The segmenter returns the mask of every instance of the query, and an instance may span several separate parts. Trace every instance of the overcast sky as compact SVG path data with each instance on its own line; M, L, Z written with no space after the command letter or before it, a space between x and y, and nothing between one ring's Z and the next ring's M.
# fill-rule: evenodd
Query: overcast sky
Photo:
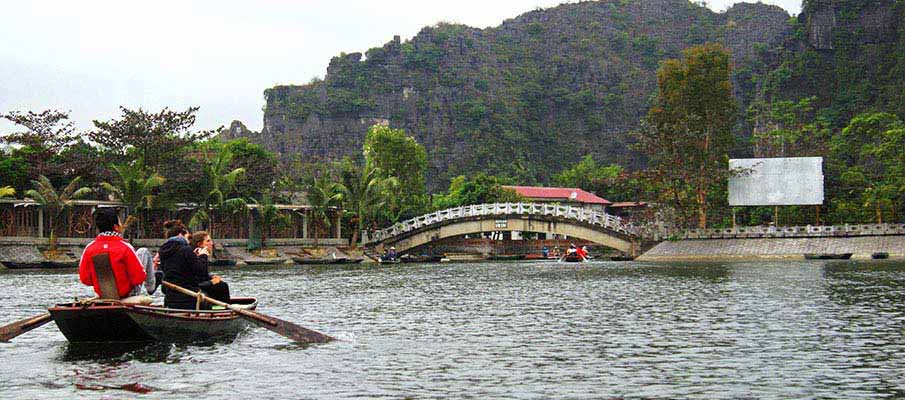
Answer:
M118 105L155 111L165 107L184 109L193 105L199 106L197 129L211 129L238 119L257 131L262 125L263 90L277 84L302 84L324 75L329 59L341 52L362 52L391 40L397 33L405 40L415 35L422 27L442 21L462 23L480 28L499 25L503 20L537 8L557 5L563 0L468 0L446 1L405 0L366 0L250 1L240 0L198 1L80 1L0 0L0 113L16 110L41 110L51 108L67 110L81 129L91 128L91 119L109 119L118 115ZM768 0L763 2L782 6L793 15L799 13L801 0ZM706 3L719 12L737 1L711 0ZM0 134L12 131L14 126L5 121L0 122Z

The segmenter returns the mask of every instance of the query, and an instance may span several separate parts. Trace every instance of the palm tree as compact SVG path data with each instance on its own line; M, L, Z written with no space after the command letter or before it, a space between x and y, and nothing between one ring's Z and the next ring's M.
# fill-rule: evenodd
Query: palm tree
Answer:
M339 184L332 182L327 174L324 174L320 177L315 179L313 183L308 187L307 194L307 199L315 222L320 222L326 229L331 226L329 211L332 208L341 205L342 197ZM316 231L314 235L315 243L315 247L318 247L318 235Z
M153 193L154 189L162 185L165 179L155 172L148 176L141 161L132 164L111 165L115 173L114 183L102 182L101 187L107 191L116 200L125 204L127 217L124 225L128 227L135 221L141 222L140 217L135 217L132 213L138 213L142 210L154 209L156 197Z
M237 181L245 175L245 168L236 168L229 171L229 165L233 157L232 153L224 147L215 148L211 146L205 146L202 150L205 163L202 185L206 186L207 192L206 197L188 224L194 227L201 227L211 233L211 219L212 211L222 211L234 213L247 210L247 202L240 197L230 197L236 190Z
M0 187L0 198L2 198L15 195L15 189L10 186L3 186L5 187Z
M263 193L260 200L255 199L251 199L252 206L250 207L250 211L254 224L255 233L258 233L260 237L260 247L264 247L267 238L270 237L274 227L283 227L291 224L291 218L287 215L280 214L279 211L274 204L272 196L268 193ZM249 240L249 249L253 250L259 247L252 244L252 240Z
M25 192L25 197L30 198L42 207L48 217L50 229L49 245L51 253L56 250L56 237L55 233L56 221L62 216L63 212L71 207L76 199L83 198L93 191L88 187L79 188L81 177L76 177L67 185L61 190L57 191L46 176L40 175L37 180L32 181L34 188Z
M373 219L377 212L386 206L391 195L390 191L398 186L398 181L395 177L381 178L381 169L366 163L363 168L355 164L352 160L346 159L343 164L339 189L343 196L344 209L350 216L350 221L358 226L353 231L351 241L352 248L356 247L359 235L367 223Z

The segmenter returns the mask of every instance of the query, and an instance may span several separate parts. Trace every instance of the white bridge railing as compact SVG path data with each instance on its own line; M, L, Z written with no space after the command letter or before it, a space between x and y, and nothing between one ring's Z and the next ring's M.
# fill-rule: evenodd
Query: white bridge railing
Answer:
M598 226L609 230L632 236L638 236L638 230L630 225L623 223L620 217L593 210L565 205L534 203L495 203L464 206L439 211L421 216L397 223L390 227L373 232L371 236L365 243L379 242L432 225L454 220L478 217L501 216L511 216L520 215L554 217L566 219L590 225Z

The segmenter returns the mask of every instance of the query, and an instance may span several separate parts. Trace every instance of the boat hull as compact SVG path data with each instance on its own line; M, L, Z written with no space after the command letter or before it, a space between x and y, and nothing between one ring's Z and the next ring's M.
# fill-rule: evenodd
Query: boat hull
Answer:
M153 307L147 307L135 306L129 313L129 317L141 327L143 331L157 341L178 343L230 339L234 338L250 325L245 319L230 311L195 311L160 309Z
M146 333L129 315L129 306L113 303L95 303L89 306L81 306L77 303L57 305L48 310L61 333L71 342L75 343L108 342L139 342L154 341L153 337Z
M564 262L582 262L586 261L586 259L576 253L570 253L563 257L562 260Z
M183 310L169 309L157 306L124 305L118 302L97 302L89 304L71 303L58 305L49 309L55 322L68 341L75 343L130 342L192 342L233 338L248 327L246 320L230 310ZM257 300L249 298L234 298L231 302L239 304L248 309L256 308Z
M844 259L845 260L852 258L852 253L807 253L803 255L805 259L816 260Z

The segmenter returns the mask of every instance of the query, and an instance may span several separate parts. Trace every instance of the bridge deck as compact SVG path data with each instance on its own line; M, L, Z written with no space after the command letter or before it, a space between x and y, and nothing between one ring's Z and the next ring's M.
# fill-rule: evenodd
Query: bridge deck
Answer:
M539 216L560 218L598 227L603 230L611 231L630 237L639 237L639 231L634 227L623 222L619 217L594 210L564 205L537 203L496 203L464 206L443 210L421 216L398 223L388 228L375 232L365 244L381 242L397 238L426 227L469 218L516 216Z

